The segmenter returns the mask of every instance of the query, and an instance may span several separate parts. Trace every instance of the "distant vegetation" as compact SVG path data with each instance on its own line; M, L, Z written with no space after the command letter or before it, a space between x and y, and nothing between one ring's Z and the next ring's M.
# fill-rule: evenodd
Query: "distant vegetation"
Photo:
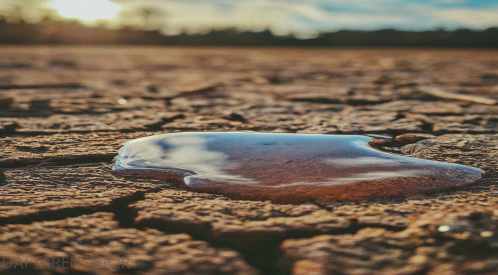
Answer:
M87 27L74 22L63 22L46 19L36 24L20 21L14 23L4 19L0 19L0 44L100 44L157 45L198 46L313 46L317 47L364 46L395 47L465 47L498 48L498 28L491 28L483 31L479 31L463 29L454 31L436 30L419 32L405 31L399 31L390 29L375 31L361 31L347 30L329 33L324 33L313 39L300 39L290 36L276 36L269 31L255 32L240 32L234 29L222 30L214 30L205 34L183 34L167 36L155 30L145 30L129 27L115 30L96 27Z

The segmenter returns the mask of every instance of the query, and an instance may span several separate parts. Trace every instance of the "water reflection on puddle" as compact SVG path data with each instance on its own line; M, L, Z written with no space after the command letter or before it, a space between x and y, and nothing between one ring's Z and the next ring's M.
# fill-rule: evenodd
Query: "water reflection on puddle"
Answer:
M290 134L228 133L181 133L145 137L128 142L120 149L112 170L114 174L176 181L182 182L195 191L222 194L232 198L256 200L271 200L276 202L333 201L354 201L375 198L393 197L416 192L437 190L469 184L481 178L482 170L466 166L412 158L389 154L375 149L367 145L373 138L356 135L312 135Z

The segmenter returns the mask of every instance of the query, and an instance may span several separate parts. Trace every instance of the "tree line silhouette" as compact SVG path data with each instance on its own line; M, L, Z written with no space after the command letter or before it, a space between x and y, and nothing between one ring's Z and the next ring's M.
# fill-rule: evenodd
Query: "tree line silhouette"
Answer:
M107 29L103 27L87 27L75 22L64 22L45 20L35 24L24 22L12 23L0 18L0 44L70 44L145 45L202 46L291 46L306 47L311 46L318 47L365 46L388 47L463 47L498 48L498 28L491 28L481 31L465 29L450 31L441 29L417 32L413 31L403 31L391 29L372 31L344 30L330 33L322 33L318 37L309 39L301 39L291 36L277 36L268 30L258 32L248 31L239 31L235 29L213 30L204 34L191 34L183 33L176 35L165 35L157 30L146 30L129 27L118 29Z

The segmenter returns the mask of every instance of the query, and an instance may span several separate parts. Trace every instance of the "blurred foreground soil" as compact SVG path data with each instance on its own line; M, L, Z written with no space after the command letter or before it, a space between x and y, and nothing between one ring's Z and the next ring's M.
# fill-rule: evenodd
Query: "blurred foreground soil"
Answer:
M277 49L102 47L0 47L0 257L5 258L2 273L9 274L384 274L498 274L498 104L498 51L383 49ZM319 204L313 202L295 205L256 201L232 200L222 196L192 192L181 186L158 181L116 178L109 173L113 158L121 144L130 139L157 134L186 131L241 131L334 134L375 134L395 136L408 133L429 134L431 138L418 143L414 140L386 149L400 154L479 167L487 171L485 179L462 189L377 201ZM65 269L63 262L55 264L56 259L79 259L87 257L96 261Z

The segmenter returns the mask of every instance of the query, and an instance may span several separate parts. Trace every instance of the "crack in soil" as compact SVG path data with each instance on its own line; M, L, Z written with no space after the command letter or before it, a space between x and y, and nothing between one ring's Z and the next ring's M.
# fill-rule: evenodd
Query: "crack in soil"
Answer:
M113 199L110 204L93 207L83 206L79 207L65 208L43 212L31 213L28 214L2 218L0 220L0 227L9 224L29 224L35 222L60 220L73 217L101 212L108 212L117 213L121 208L125 207L134 202L142 200L145 198L145 191L138 191L129 195Z
M80 84L76 83L68 83L64 84L44 84L24 85L0 85L0 90L24 89L85 89L86 87Z
M54 157L38 158L33 158L17 160L10 161L0 162L0 169L5 169L26 168L32 166L63 166L79 164L88 164L105 162L106 163L111 163L116 155L116 152L111 154L100 154L86 155L67 157L58 156Z

